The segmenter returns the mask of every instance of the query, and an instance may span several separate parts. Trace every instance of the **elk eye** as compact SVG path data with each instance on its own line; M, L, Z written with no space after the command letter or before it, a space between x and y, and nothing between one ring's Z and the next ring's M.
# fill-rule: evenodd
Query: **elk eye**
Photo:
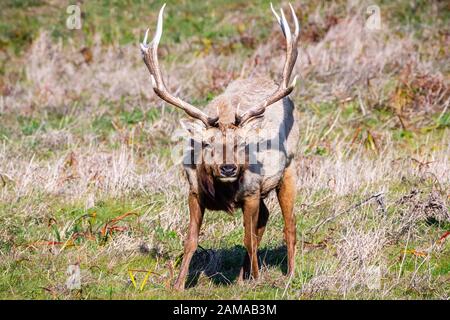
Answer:
M241 139L243 140L238 141L238 147L245 147L247 143L246 139Z
M203 141L202 143L202 147L205 148L210 148L211 146L211 144L207 142Z

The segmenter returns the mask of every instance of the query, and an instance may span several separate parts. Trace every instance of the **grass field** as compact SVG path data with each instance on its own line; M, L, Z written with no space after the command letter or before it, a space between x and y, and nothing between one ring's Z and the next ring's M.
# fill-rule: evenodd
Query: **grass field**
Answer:
M82 13L82 30L66 29L68 0L7 0L0 3L0 299L450 299L450 51L450 9L447 1L292 1L302 27L298 60L294 72L299 75L299 83L291 96L300 115L301 132L296 162L299 177L296 204L298 249L296 275L286 278L286 252L283 240L283 221L274 195L267 200L271 214L260 252L261 279L241 284L235 283L244 255L241 211L231 215L221 212L207 212L200 236L200 246L193 260L187 290L177 294L170 288L178 271L188 219L187 186L181 167L173 163L171 153L180 142L175 138L183 113L159 100L152 91L149 77L140 55L138 43L148 26L153 30L162 1L79 1ZM283 60L283 40L266 1L217 0L168 2L160 58L169 89L200 107L222 92L232 79L267 73L277 80ZM366 29L367 7L375 2L380 6L381 29ZM81 289L69 290L66 284L69 265L81 268Z

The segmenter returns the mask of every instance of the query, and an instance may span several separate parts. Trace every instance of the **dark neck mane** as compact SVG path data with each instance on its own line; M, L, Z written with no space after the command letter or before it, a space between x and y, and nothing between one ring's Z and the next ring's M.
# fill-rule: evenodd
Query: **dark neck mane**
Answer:
M199 190L200 200L204 206L208 209L213 210L221 210L225 211L229 213L233 213L236 207L236 195L239 188L239 179L233 182L229 183L225 183L213 178L212 175L208 174L203 166L198 167Z

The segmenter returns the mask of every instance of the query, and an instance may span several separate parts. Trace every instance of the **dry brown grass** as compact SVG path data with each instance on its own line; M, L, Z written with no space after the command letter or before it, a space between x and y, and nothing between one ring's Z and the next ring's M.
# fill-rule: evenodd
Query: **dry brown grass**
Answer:
M302 137L299 142L297 162L299 198L297 202L300 246L297 276L287 281L269 259L263 265L262 280L239 288L218 286L211 278L218 277L229 283L230 257L239 257L239 249L226 251L240 236L241 220L212 213L203 227L200 242L212 249L200 251L193 268L203 272L195 292L200 297L250 297L268 283L277 288L275 298L312 298L329 297L350 298L417 297L449 298L444 276L433 273L439 260L448 262L448 240L437 243L438 234L449 224L450 148L448 128L420 131L433 124L435 114L445 115L449 105L448 58L438 54L440 42L422 43L410 33L400 32L385 24L379 32L369 32L364 28L361 7L349 5L340 16L335 14L336 7L330 6L326 12L312 12L305 28L295 72L302 78L293 95L301 116ZM179 254L188 218L185 200L187 186L182 173L161 150L176 146L170 137L178 127L179 114L159 101L150 89L149 79L136 45L102 46L99 40L86 53L73 45L54 41L43 31L21 59L24 77L8 75L3 79L0 112L4 120L20 116L48 119L47 114L70 116L72 120L69 124L49 129L43 125L26 137L14 123L12 138L2 140L0 148L0 178L1 242L12 243L12 250L1 247L3 280L13 272L13 264L22 259L46 263L50 276L43 281L52 297L69 294L58 284L62 278L58 273L70 262L78 261L92 269L84 269L84 286L99 288L108 285L129 286L125 266L139 264L142 256L156 258L151 267L161 274L148 290L147 296L157 295L172 278L171 267ZM228 53L217 47L201 53L191 51L188 43L174 44L161 50L164 69L169 89L187 100L204 101L209 93L217 94L234 78L261 73L277 76L283 56L283 44L275 26L267 41L254 41L249 30L242 35L256 50L250 55ZM128 232L114 234L105 245L92 248L92 242L86 241L73 250L36 246L32 251L22 244L53 239L53 233L45 225L58 208L77 207L86 213L98 209L98 203L113 199L126 202L141 215L136 222L125 222ZM281 243L280 212L272 196L267 202L275 221L268 227L264 245L271 249ZM118 111L137 109L146 111L155 107L161 112L158 119L130 125L121 123ZM103 138L91 126L92 118L112 113L113 129ZM61 234L71 233L74 217L59 215L57 224ZM392 110L393 116L372 126L364 123L380 110ZM394 131L409 130L415 135L412 140L396 139ZM380 288L368 290L367 285L378 272L382 279ZM17 223L25 224L31 230L19 239L15 232ZM175 233L173 243L161 236L157 230ZM378 192L383 195L356 206L360 201ZM21 296L12 285L7 285L11 296ZM33 278L30 267L20 277ZM94 266L105 270L107 275L93 271ZM105 294L94 289L93 297ZM139 293L132 292L127 297L139 297ZM347 108L354 108L350 115L345 115ZM38 151L29 147L38 144Z

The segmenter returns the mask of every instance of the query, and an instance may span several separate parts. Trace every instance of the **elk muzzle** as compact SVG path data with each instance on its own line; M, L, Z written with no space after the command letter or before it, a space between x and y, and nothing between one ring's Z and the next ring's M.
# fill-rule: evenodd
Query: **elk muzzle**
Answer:
M220 176L223 178L232 178L237 176L238 171L238 167L234 164L224 164L220 166Z

